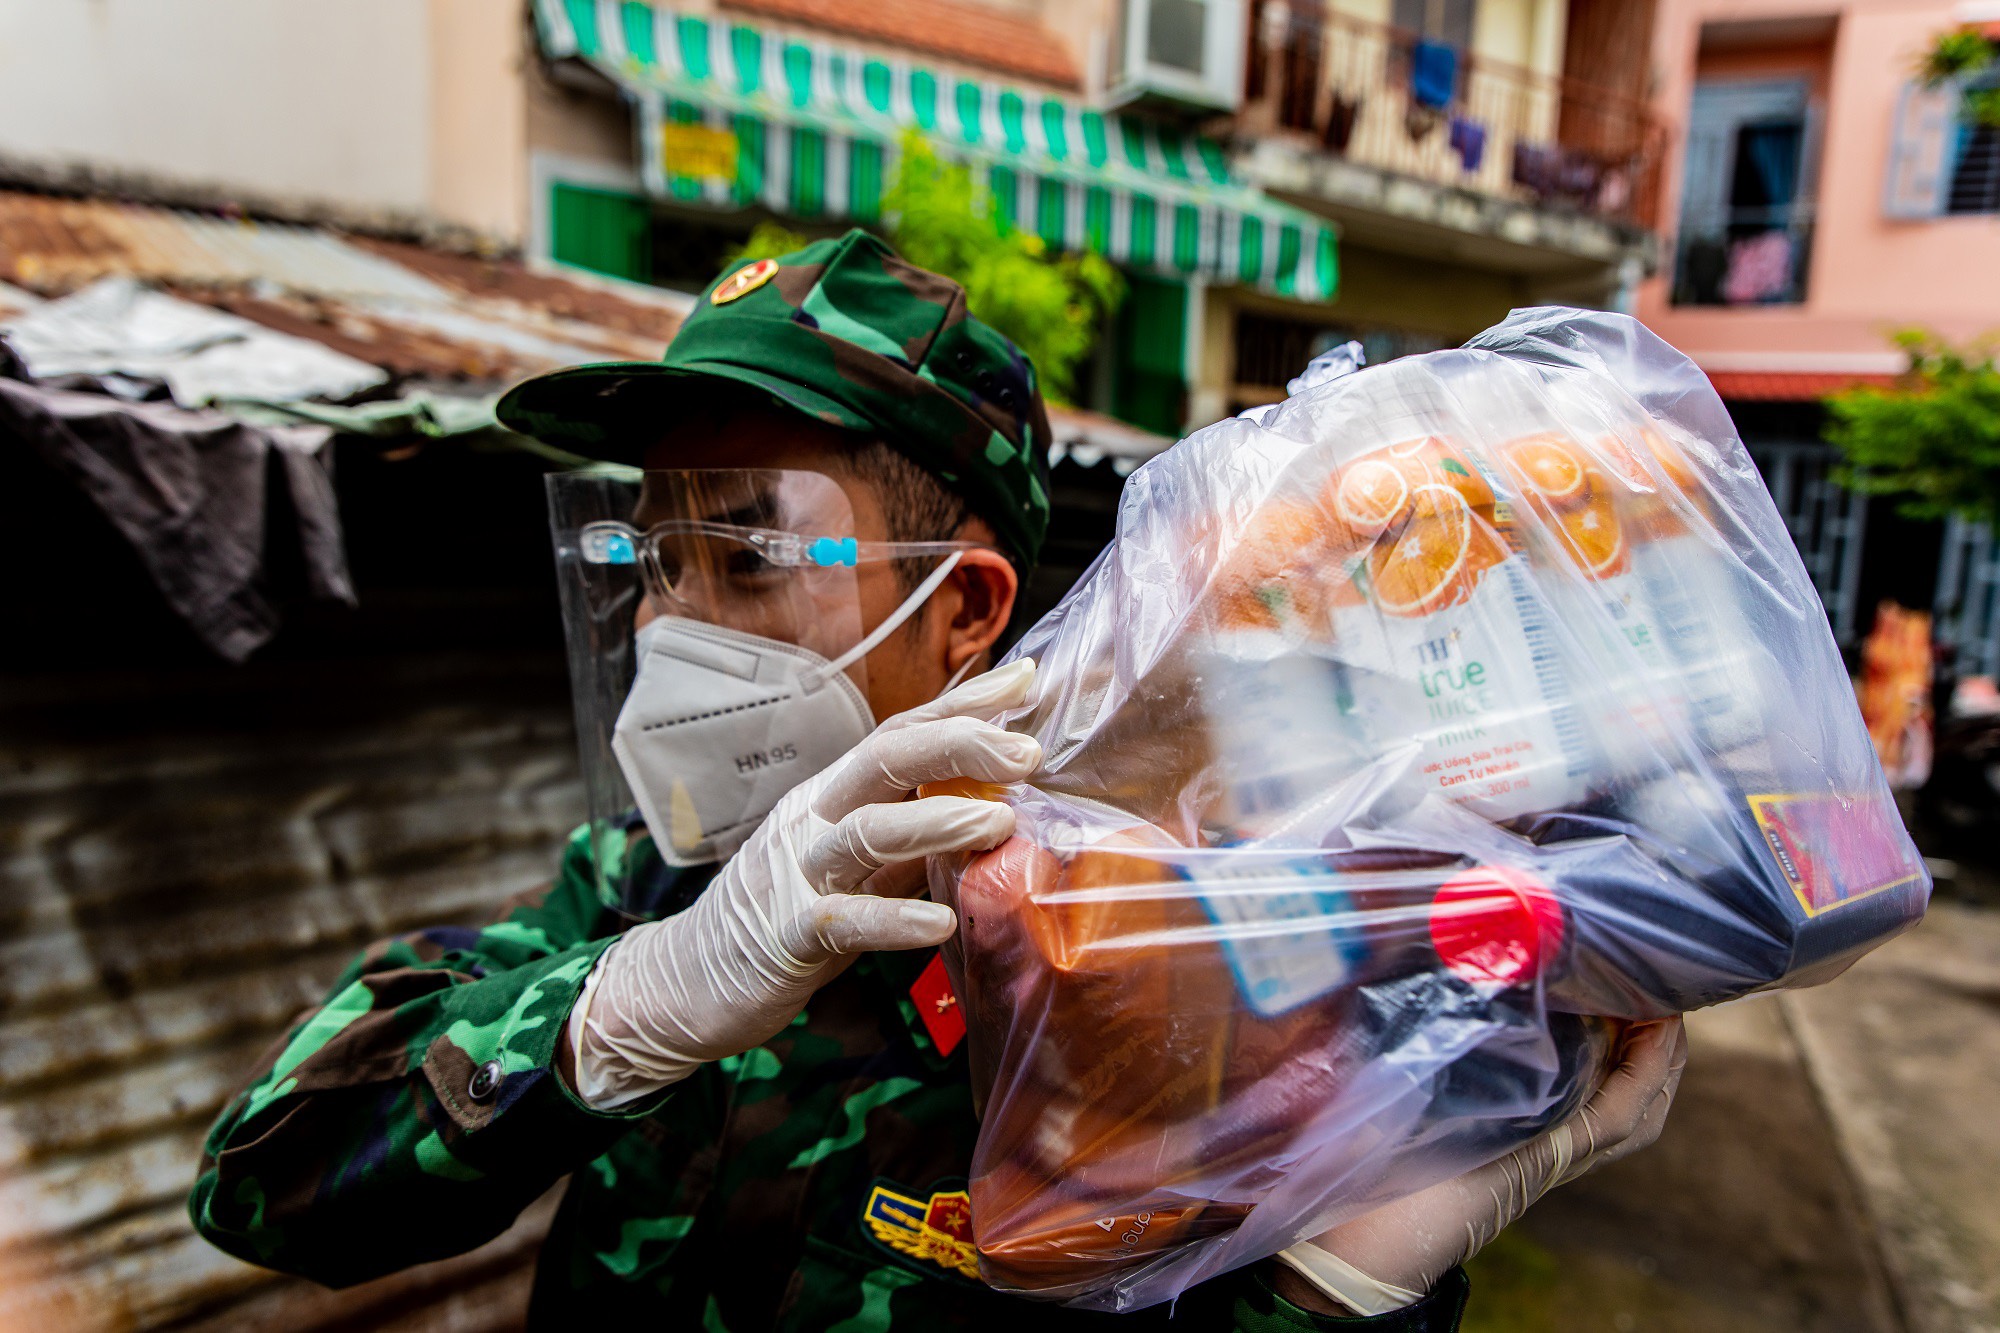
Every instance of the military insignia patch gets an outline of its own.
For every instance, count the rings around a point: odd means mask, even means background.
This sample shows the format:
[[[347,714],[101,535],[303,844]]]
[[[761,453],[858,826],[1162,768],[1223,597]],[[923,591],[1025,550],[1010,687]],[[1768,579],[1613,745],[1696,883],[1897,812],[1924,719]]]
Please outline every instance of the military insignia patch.
[[[775,259],[765,258],[739,269],[721,282],[712,292],[709,299],[713,305],[720,305],[737,299],[763,285],[776,275],[780,266]]]
[[[945,969],[941,955],[934,957],[910,988],[910,997],[940,1056],[949,1056],[967,1034],[967,1025]]]
[[[876,1240],[897,1252],[976,1281],[978,1275],[976,1250],[973,1239],[969,1195],[963,1190],[935,1192],[924,1200],[879,1183],[872,1188],[864,1210],[864,1221]]]

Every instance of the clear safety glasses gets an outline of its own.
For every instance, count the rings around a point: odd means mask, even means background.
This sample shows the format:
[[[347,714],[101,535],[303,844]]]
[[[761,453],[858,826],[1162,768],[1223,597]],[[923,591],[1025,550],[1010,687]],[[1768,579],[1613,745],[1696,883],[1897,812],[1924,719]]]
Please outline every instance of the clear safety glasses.
[[[584,562],[606,566],[637,565],[650,594],[694,611],[715,605],[719,597],[756,595],[772,580],[800,572],[857,568],[859,564],[947,555],[976,548],[976,544],[962,541],[902,542],[865,541],[828,532],[808,533],[700,520],[666,520],[642,530],[620,520],[602,520],[585,525],[579,533],[578,550]]]

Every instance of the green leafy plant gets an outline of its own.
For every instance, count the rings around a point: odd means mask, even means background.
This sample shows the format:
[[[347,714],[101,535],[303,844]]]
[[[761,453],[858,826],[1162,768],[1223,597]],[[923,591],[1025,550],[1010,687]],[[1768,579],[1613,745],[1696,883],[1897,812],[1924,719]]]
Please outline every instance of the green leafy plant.
[[[1954,347],[1933,334],[1911,329],[1895,339],[1910,357],[1911,367],[1901,383],[1891,387],[1860,386],[1830,396],[1824,437],[1841,451],[1846,462],[1838,478],[1843,484],[1867,493],[1901,496],[1899,511],[1912,518],[1937,519],[1955,515],[1972,521],[2000,524],[2000,376],[1991,346]]]
[[[1974,28],[1958,28],[1940,34],[1920,59],[1918,72],[1928,88],[1937,88],[1956,81],[1963,90],[1964,114],[1973,122],[2000,127],[2000,86],[1979,86],[1989,73],[2000,73],[2000,45]]]
[[[797,251],[810,243],[811,238],[776,221],[767,220],[758,223],[743,244],[732,251],[725,262],[725,267],[742,261],[776,257]]]
[[[1094,253],[1051,253],[1038,236],[1019,230],[1002,218],[964,165],[944,162],[920,136],[910,135],[902,143],[897,170],[882,201],[893,243],[909,262],[953,278],[966,289],[968,310],[1015,342],[1037,367],[1045,394],[1055,401],[1069,401],[1077,374],[1106,319],[1123,297],[1125,282],[1108,260]]]
[[[914,264],[952,278],[964,287],[970,312],[1012,340],[1036,366],[1045,395],[1057,402],[1070,402],[1076,375],[1107,319],[1124,297],[1125,281],[1110,261],[1095,253],[1051,253],[1039,237],[1004,220],[964,164],[945,162],[920,135],[911,134],[902,141],[897,168],[882,201],[888,237],[902,256]],[[812,238],[775,221],[763,221],[730,257],[730,263],[783,255],[804,247]]]

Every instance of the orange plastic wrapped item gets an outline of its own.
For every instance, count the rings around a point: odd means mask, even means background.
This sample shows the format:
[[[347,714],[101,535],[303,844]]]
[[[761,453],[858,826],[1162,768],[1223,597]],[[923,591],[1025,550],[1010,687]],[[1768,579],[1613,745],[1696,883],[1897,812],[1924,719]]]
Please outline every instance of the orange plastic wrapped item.
[[[1552,309],[1520,312],[1463,349],[1406,359],[1305,389],[1272,411],[1201,430],[1131,476],[1115,542],[1015,651],[1038,658],[1042,694],[1010,724],[1041,739],[1046,766],[1030,785],[972,792],[1016,807],[1016,837],[990,854],[934,861],[931,888],[961,915],[947,961],[964,1008],[982,1128],[969,1189],[981,1276],[998,1287],[1108,1310],[1141,1307],[1511,1150],[1571,1112],[1599,1078],[1615,1020],[1656,1017],[1767,987],[1822,981],[1922,914],[1929,880],[1897,817],[1810,582],[1723,409],[1699,370],[1624,316]]]

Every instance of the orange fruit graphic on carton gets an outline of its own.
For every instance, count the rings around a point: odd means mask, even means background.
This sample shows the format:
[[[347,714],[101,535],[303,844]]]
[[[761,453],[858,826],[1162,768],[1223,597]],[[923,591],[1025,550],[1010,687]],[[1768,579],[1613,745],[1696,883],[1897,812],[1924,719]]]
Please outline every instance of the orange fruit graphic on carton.
[[[1308,633],[1323,632],[1326,614],[1336,592],[1335,575],[1342,552],[1353,548],[1360,540],[1348,524],[1335,516],[1331,507],[1278,498],[1256,509],[1228,550],[1214,578],[1220,624],[1232,628],[1304,628]]]
[[[1397,458],[1421,464],[1425,471],[1424,482],[1447,485],[1458,491],[1469,506],[1476,510],[1493,506],[1495,497],[1489,485],[1458,445],[1442,437],[1429,436],[1406,441],[1390,447],[1389,453]]]
[[[1519,485],[1535,526],[1544,530],[1587,578],[1603,580],[1628,569],[1628,545],[1622,511],[1635,488],[1627,469],[1637,467],[1637,460],[1612,440],[1600,441],[1606,466],[1599,467],[1600,455],[1567,438],[1541,433],[1511,442],[1498,451],[1503,465]]]
[[[1543,434],[1513,441],[1501,450],[1502,462],[1516,479],[1527,497],[1554,506],[1564,506],[1582,501],[1587,488],[1586,461],[1573,442],[1561,437]]]
[[[1404,460],[1376,455],[1357,459],[1339,475],[1334,490],[1334,506],[1341,519],[1358,533],[1372,537],[1382,532],[1399,518],[1409,502],[1413,485],[1422,485],[1425,479],[1423,473],[1404,465]]]
[[[1600,579],[1624,572],[1628,565],[1628,545],[1610,484],[1602,473],[1592,472],[1585,499],[1576,507],[1557,513],[1553,526],[1568,553],[1589,578]]]
[[[1463,600],[1487,572],[1507,556],[1507,550],[1455,489],[1439,483],[1415,488],[1406,521],[1378,539],[1365,564],[1376,604],[1387,614],[1405,617],[1423,617]]]
[[[1600,436],[1594,445],[1599,467],[1610,474],[1609,480],[1623,510],[1642,517],[1692,505],[1707,505],[1710,499],[1698,463],[1682,445],[1648,424]]]
[[[1330,506],[1356,534],[1365,537],[1379,535],[1406,513],[1418,488],[1429,485],[1451,486],[1473,510],[1490,509],[1496,501],[1490,487],[1455,444],[1437,437],[1419,437],[1362,455],[1336,470],[1327,498]]]

